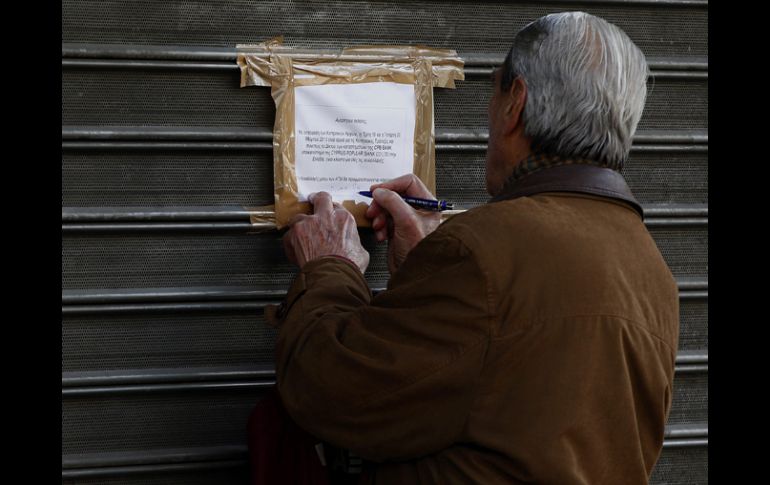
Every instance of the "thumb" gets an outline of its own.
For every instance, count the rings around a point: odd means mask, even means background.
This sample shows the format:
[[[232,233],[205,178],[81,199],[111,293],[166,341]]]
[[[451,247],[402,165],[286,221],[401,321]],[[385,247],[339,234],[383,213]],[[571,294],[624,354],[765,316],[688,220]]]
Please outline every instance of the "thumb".
[[[378,188],[372,192],[373,199],[384,209],[390,214],[395,224],[398,225],[403,222],[414,217],[414,210],[395,192],[388,189]]]

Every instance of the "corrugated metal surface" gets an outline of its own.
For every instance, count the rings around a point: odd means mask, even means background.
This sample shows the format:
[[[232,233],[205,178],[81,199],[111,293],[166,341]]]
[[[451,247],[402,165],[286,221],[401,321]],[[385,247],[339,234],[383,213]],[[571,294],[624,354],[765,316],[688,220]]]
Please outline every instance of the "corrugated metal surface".
[[[272,153],[268,150],[112,150],[65,150],[62,159],[62,204],[66,207],[133,207],[230,205],[255,206],[272,204]],[[684,145],[663,145],[659,151],[634,150],[623,172],[636,197],[643,203],[676,203],[707,204],[708,151],[683,151]],[[483,203],[490,197],[486,194],[484,175],[485,152],[481,150],[450,151],[438,150],[437,155],[437,191],[440,196],[467,208]]]
[[[262,307],[280,299],[295,272],[284,259],[277,233],[247,234],[249,207],[272,203],[271,129],[275,110],[267,88],[239,89],[233,48],[236,43],[261,41],[282,33],[290,45],[324,49],[372,43],[422,44],[452,48],[467,60],[467,79],[454,90],[436,91],[437,193],[467,208],[486,202],[483,171],[490,67],[501,62],[518,28],[540,16],[554,11],[581,10],[601,16],[623,28],[647,55],[653,72],[647,104],[624,175],[646,210],[648,227],[680,284],[681,332],[674,401],[664,450],[650,483],[707,483],[708,403],[708,11],[707,2],[667,0],[525,2],[491,1],[345,2],[275,1],[64,1],[62,5],[62,135],[62,302],[62,476],[65,483],[173,484],[246,483],[245,424],[250,408],[273,378],[271,363],[276,332],[263,324]],[[387,280],[384,252],[363,232],[373,260],[367,278],[374,288],[383,288]]]
[[[217,127],[252,127],[272,128],[275,108],[268,89],[253,88],[236,89],[240,79],[238,71],[208,71],[204,77],[200,71],[192,70],[161,71],[157,70],[134,71],[122,69],[102,70],[76,68],[63,71],[62,84],[63,97],[62,112],[63,123],[70,125],[100,125],[127,126],[147,124],[162,126]],[[708,82],[704,79],[681,79],[653,78],[650,82],[648,99],[638,129],[708,129]],[[489,76],[467,76],[466,81],[458,83],[455,90],[435,90],[435,124],[437,129],[452,128],[466,128],[487,129],[487,101],[493,89]]]
[[[708,15],[707,2],[560,1],[553,2],[465,1],[331,1],[325,2],[266,0],[229,1],[226,5],[203,0],[156,2],[152,0],[137,1],[65,0],[62,4],[62,38],[64,42],[204,46],[231,46],[237,43],[257,42],[278,34],[286,35],[286,44],[322,48],[379,43],[402,44],[422,44],[456,49],[463,52],[504,53],[509,49],[515,33],[528,22],[548,13],[570,10],[580,10],[600,16],[621,27],[648,56],[708,56],[707,31]]]

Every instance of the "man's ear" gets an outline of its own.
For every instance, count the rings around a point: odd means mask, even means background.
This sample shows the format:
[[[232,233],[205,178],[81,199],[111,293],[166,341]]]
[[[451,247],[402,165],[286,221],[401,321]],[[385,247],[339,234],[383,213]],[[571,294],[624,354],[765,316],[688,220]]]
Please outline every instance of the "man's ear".
[[[523,111],[526,103],[527,93],[527,87],[525,81],[519,77],[515,77],[510,88],[506,94],[505,119],[505,126],[506,132],[513,132],[523,127],[522,118]]]

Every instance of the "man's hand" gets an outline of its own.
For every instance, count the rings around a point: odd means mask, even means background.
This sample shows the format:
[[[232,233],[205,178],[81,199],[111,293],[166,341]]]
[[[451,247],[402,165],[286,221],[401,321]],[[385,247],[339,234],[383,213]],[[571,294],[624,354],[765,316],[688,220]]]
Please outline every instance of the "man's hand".
[[[372,220],[372,226],[378,241],[388,240],[388,265],[391,275],[396,271],[413,247],[439,226],[441,216],[439,212],[421,211],[411,208],[398,194],[414,197],[429,199],[435,199],[419,178],[412,174],[407,174],[384,183],[372,185],[371,189],[374,200],[366,212],[366,216]]]
[[[370,258],[369,254],[361,244],[355,221],[353,215],[338,204],[332,202],[331,196],[324,191],[309,195],[308,200],[313,206],[313,215],[298,214],[289,223],[290,229],[283,237],[284,248],[288,259],[302,268],[306,263],[324,256],[332,256],[341,257],[354,263],[363,274],[368,266]]]

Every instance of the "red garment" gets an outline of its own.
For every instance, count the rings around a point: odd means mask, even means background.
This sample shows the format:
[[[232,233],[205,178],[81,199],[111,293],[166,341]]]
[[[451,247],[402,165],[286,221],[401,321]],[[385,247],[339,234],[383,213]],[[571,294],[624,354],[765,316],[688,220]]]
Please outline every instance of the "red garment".
[[[287,413],[274,386],[256,405],[250,416],[248,424],[248,446],[252,485],[331,485],[328,468],[322,465],[316,447],[321,441],[299,428]]]

